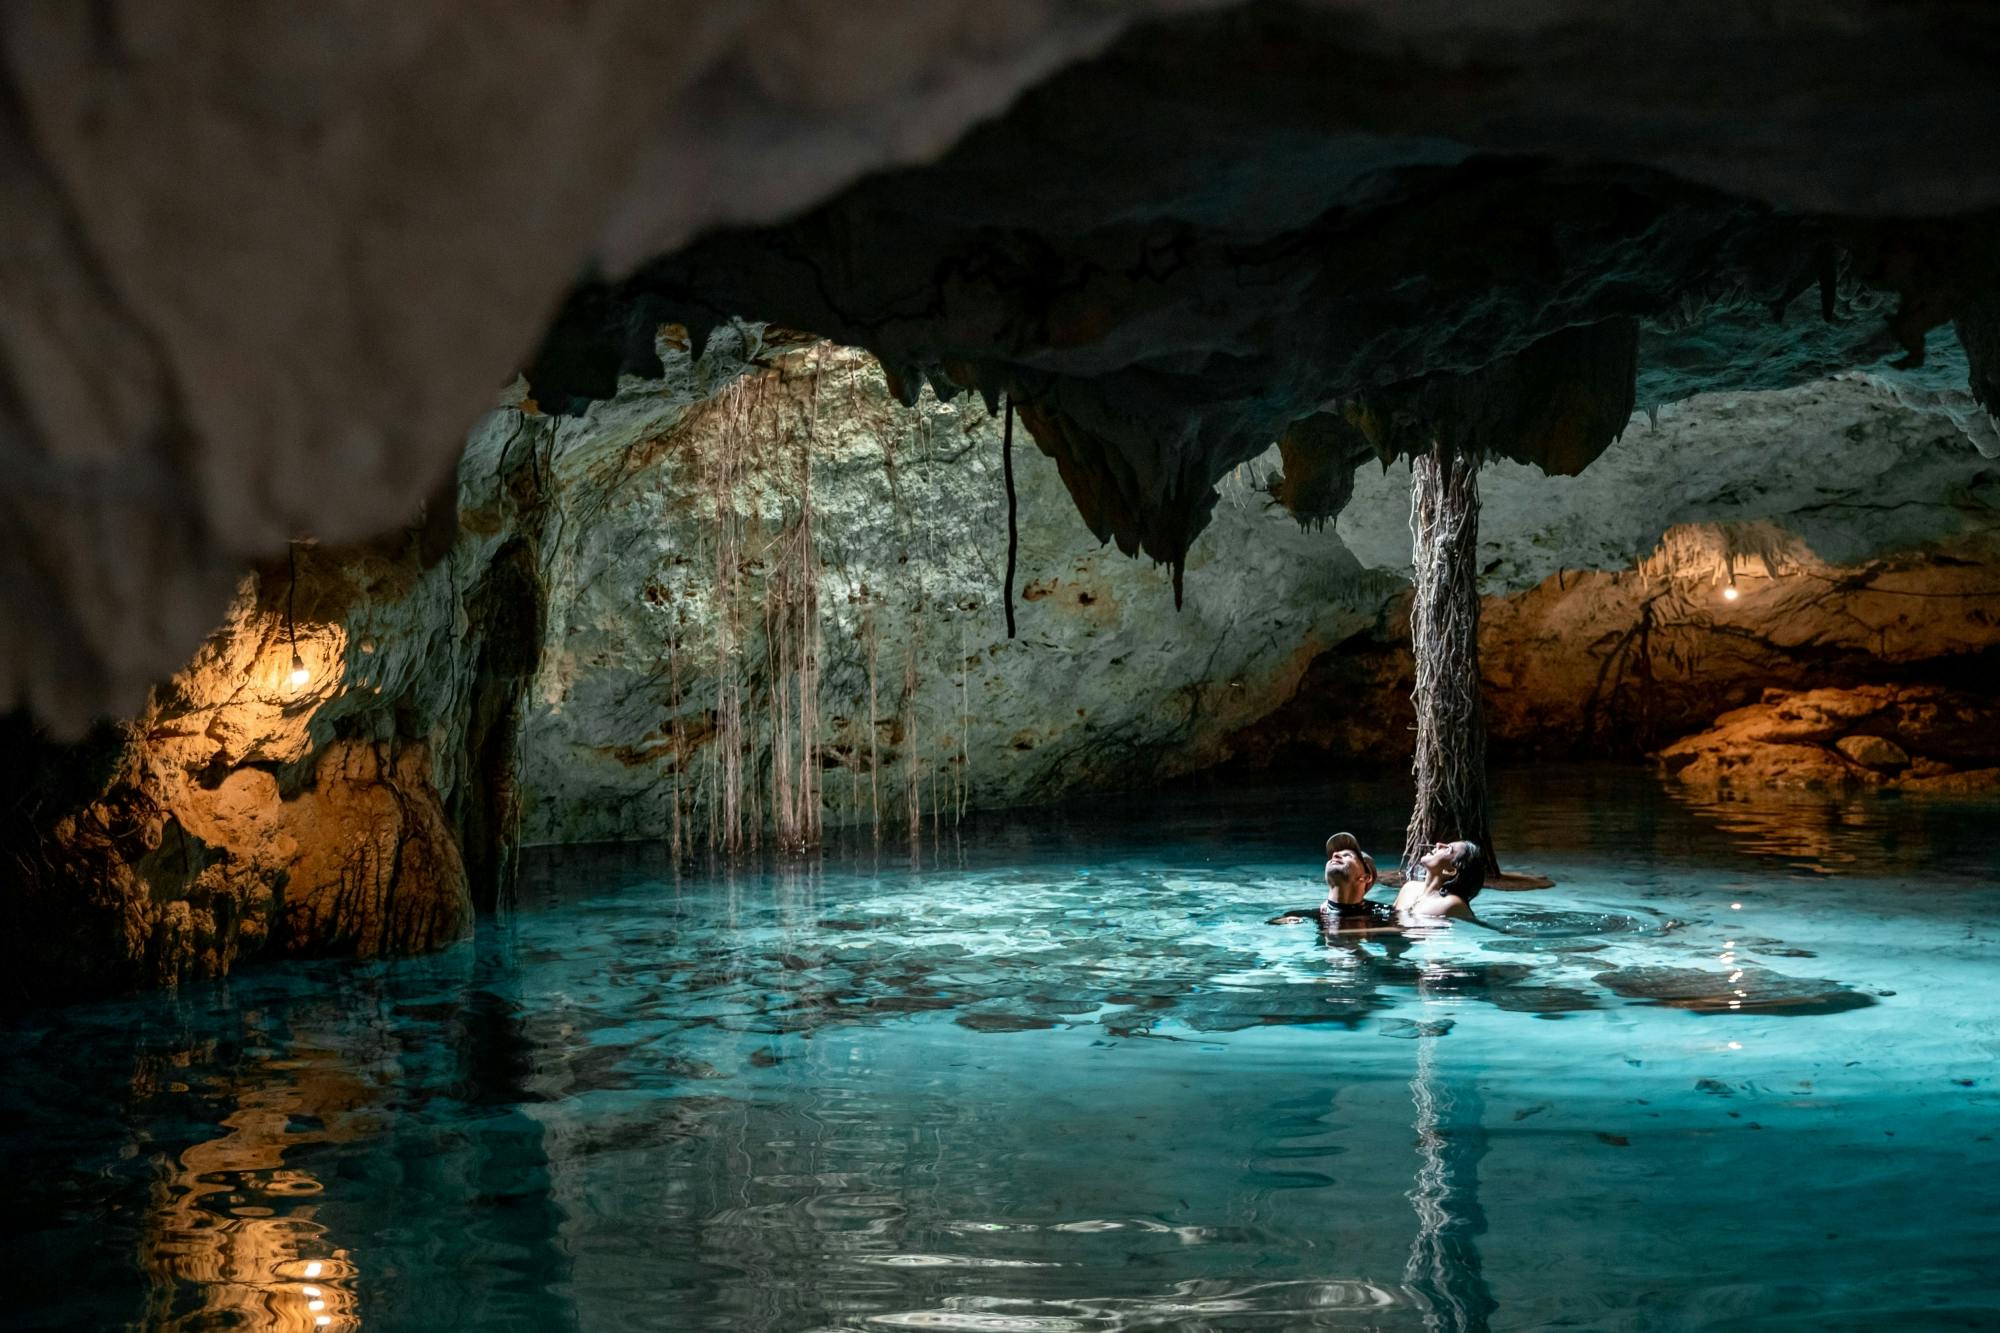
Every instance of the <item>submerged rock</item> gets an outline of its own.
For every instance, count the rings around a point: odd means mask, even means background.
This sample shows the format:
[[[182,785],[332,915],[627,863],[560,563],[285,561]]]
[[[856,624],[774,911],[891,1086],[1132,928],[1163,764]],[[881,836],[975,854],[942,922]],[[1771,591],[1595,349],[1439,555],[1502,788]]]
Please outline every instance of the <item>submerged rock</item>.
[[[1705,1013],[1757,1013],[1788,1016],[1839,1012],[1874,1005],[1875,999],[1831,980],[1789,977],[1756,966],[1724,971],[1670,967],[1627,967],[1596,973],[1594,981],[1619,995],[1657,1005]]]

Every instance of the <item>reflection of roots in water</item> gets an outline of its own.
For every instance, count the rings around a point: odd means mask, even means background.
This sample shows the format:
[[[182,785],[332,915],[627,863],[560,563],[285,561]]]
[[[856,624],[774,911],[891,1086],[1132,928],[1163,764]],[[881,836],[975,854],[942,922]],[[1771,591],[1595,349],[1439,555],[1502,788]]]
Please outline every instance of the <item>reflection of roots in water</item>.
[[[1360,1279],[1311,1279],[1238,1284],[1225,1280],[1195,1279],[1176,1283],[1159,1297],[1083,1297],[1042,1299],[986,1296],[949,1296],[934,1308],[868,1315],[868,1326],[927,1329],[975,1329],[1025,1333],[1130,1333],[1169,1326],[1210,1327],[1204,1320],[1216,1316],[1251,1316],[1259,1327],[1320,1326],[1318,1321],[1332,1316],[1345,1328],[1349,1319],[1375,1316],[1408,1302],[1400,1293]],[[1284,1317],[1286,1324],[1267,1323]]]
[[[366,1087],[328,1061],[293,1072],[262,1065],[249,1072],[293,1078],[292,1083],[253,1088],[238,1095],[238,1108],[220,1122],[228,1132],[185,1149],[152,1193],[152,1210],[141,1243],[140,1263],[152,1280],[146,1327],[163,1331],[230,1325],[282,1333],[326,1333],[360,1326],[351,1286],[354,1270],[349,1254],[332,1246],[310,1203],[322,1187],[309,1172],[283,1166],[283,1154],[304,1144],[347,1141],[359,1135],[351,1112],[369,1099]],[[318,1118],[327,1128],[302,1133],[291,1128],[294,1116]],[[198,1303],[190,1307],[182,1293],[193,1286]]]
[[[1485,1333],[1490,1315],[1497,1307],[1484,1278],[1474,1238],[1486,1228],[1477,1197],[1477,1165],[1485,1150],[1484,1129],[1477,1124],[1476,1101],[1470,1124],[1452,1125],[1458,1105],[1452,1090],[1439,1079],[1436,1068],[1437,1035],[1418,1039],[1417,1068],[1410,1084],[1417,1141],[1418,1167],[1409,1196],[1418,1222],[1404,1276],[1405,1284],[1422,1301],[1427,1328],[1452,1333]]]

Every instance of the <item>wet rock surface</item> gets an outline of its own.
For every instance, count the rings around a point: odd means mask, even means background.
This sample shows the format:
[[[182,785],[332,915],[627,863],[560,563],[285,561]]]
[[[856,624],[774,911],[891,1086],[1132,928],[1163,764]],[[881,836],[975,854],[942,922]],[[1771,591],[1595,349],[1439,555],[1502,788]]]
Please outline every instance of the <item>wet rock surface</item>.
[[[1948,794],[2000,792],[2000,706],[1989,698],[1935,688],[1902,686],[1866,686],[1796,692],[1770,691],[1760,703],[1723,714],[1710,729],[1662,749],[1657,759],[1665,771],[1690,784],[1746,788],[1769,787],[1821,790],[1854,787]]]

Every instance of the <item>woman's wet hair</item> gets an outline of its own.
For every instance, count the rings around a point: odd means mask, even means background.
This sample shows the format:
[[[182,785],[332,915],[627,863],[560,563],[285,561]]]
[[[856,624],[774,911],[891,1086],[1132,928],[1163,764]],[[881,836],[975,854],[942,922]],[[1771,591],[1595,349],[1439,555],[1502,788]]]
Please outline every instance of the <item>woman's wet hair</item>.
[[[1452,872],[1448,882],[1450,891],[1469,903],[1482,887],[1486,876],[1486,864],[1483,851],[1476,843],[1460,840],[1450,844],[1453,853]]]

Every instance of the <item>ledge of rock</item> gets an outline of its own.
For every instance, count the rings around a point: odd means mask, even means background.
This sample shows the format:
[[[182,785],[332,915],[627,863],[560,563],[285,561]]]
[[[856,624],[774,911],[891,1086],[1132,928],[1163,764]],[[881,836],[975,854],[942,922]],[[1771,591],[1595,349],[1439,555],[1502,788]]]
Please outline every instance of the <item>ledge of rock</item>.
[[[1911,792],[1966,794],[2000,791],[2000,703],[1934,687],[1879,685],[1797,692],[1770,691],[1760,703],[1723,714],[1710,729],[1677,742],[1658,753],[1660,766],[1684,783],[1733,788],[1791,788],[1813,790],[1864,787]]]

